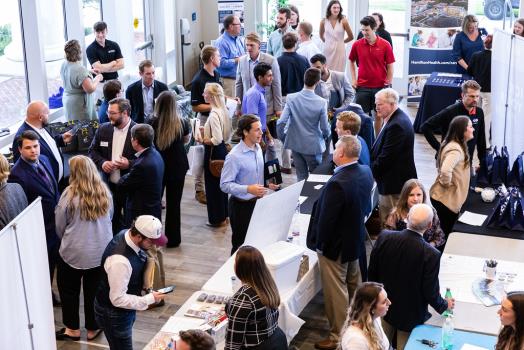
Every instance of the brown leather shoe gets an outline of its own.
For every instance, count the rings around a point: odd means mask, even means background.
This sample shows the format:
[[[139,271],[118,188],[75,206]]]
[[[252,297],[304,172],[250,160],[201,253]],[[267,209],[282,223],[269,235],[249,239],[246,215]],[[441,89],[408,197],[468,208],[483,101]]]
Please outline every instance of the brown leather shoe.
[[[195,198],[199,203],[203,204],[207,204],[207,202],[206,195],[204,191],[198,191],[196,192],[195,193]]]
[[[281,167],[281,172],[287,174],[291,174],[292,172],[291,168],[287,168]]]
[[[330,337],[319,342],[315,343],[315,348],[322,350],[335,350],[337,347],[337,342],[333,341]]]

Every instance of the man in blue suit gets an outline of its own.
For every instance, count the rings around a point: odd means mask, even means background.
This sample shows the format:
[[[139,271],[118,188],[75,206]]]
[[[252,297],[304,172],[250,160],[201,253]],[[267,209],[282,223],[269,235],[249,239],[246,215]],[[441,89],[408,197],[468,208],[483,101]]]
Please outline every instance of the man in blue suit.
[[[64,169],[62,156],[59,147],[63,147],[72,140],[73,136],[69,131],[61,135],[51,136],[45,128],[48,124],[49,112],[48,106],[43,101],[32,101],[27,107],[25,120],[18,130],[15,136],[12,147],[15,162],[19,159],[20,155],[17,142],[20,135],[26,131],[31,130],[37,133],[40,137],[39,142],[40,150],[40,154],[45,155],[48,159],[54,176],[58,183],[64,178]]]
[[[433,210],[428,204],[416,204],[409,211],[407,221],[407,229],[399,232],[395,231],[383,231],[376,242],[370,257],[368,280],[383,283],[392,303],[387,314],[382,320],[382,325],[391,345],[398,350],[403,350],[413,328],[429,319],[428,304],[441,314],[446,310],[454,307],[454,299],[445,300],[441,297],[438,277],[440,264],[440,252],[424,240],[423,233],[432,226]],[[396,337],[396,344],[392,341]]]
[[[288,95],[285,108],[280,118],[277,123],[277,129],[279,138],[284,140],[284,148],[292,151],[297,174],[297,181],[300,181],[308,177],[308,172],[312,172],[322,162],[322,154],[326,149],[325,140],[330,136],[330,131],[327,116],[327,103],[325,99],[316,95],[314,91],[317,84],[319,83],[321,75],[320,70],[313,68],[308,68],[304,75],[304,87],[302,91]]]
[[[140,215],[152,215],[161,220],[161,213],[162,185],[164,170],[164,163],[160,153],[153,147],[154,132],[153,128],[147,124],[137,124],[131,128],[131,141],[137,158],[130,170],[127,174],[121,177],[118,183],[118,191],[127,194],[125,214],[125,223],[129,228],[133,220]]]
[[[359,259],[365,252],[364,246],[365,232],[364,219],[370,205],[373,176],[368,166],[358,164],[361,147],[359,140],[354,136],[343,136],[337,143],[333,156],[333,160],[337,166],[332,177],[324,186],[320,195],[313,208],[307,240],[307,246],[318,254],[326,314],[330,325],[330,337],[314,345],[320,349],[335,349],[344,323],[349,303],[356,288],[361,281],[361,272],[359,266]]]
[[[16,142],[20,157],[16,162],[11,171],[8,182],[17,183],[23,188],[29,203],[33,202],[39,195],[41,199],[45,227],[49,266],[51,282],[58,254],[58,250],[60,242],[55,230],[55,218],[54,211],[60,196],[56,179],[54,175],[52,167],[48,157],[40,153],[40,138],[36,132],[31,130],[28,130],[21,133]]]
[[[146,59],[140,62],[139,67],[139,72],[141,79],[129,85],[124,96],[129,100],[132,107],[130,118],[137,123],[144,123],[153,115],[155,100],[161,92],[169,90],[168,89],[167,85],[155,79],[155,67],[151,60]]]
[[[384,223],[387,216],[395,206],[398,200],[402,187],[406,181],[413,178],[417,178],[417,174],[414,161],[414,131],[413,126],[407,114],[398,107],[399,97],[397,92],[391,88],[387,88],[378,92],[375,96],[376,114],[378,118],[382,119],[383,125],[371,150],[371,168],[376,181],[379,194],[379,212],[381,223]]]

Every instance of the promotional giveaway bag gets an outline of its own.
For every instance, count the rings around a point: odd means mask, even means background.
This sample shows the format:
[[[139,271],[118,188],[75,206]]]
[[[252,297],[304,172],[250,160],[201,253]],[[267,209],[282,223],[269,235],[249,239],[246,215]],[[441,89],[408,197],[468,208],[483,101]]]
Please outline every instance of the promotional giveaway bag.
[[[495,185],[499,185],[507,183],[507,178],[509,167],[509,157],[507,147],[503,146],[499,155],[496,152],[493,161],[491,184]]]
[[[196,145],[190,147],[188,153],[187,153],[189,165],[189,169],[187,173],[189,175],[194,176],[199,173],[202,173],[203,169],[204,161],[204,145]]]
[[[515,186],[524,187],[524,162],[523,160],[524,152],[517,156],[517,157],[513,164],[512,168],[509,174],[508,175],[508,185],[511,186]]]
[[[511,188],[506,195],[500,198],[498,205],[488,219],[488,227],[495,228],[504,228],[512,230],[524,231],[524,222],[523,201],[522,196],[518,188]]]

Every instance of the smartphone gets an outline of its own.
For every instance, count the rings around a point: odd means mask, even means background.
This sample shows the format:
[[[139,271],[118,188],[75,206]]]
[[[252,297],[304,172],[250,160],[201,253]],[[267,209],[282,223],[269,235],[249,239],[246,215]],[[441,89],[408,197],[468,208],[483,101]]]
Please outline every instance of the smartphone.
[[[171,285],[173,286],[167,286],[169,287],[162,288],[156,291],[157,292],[163,294],[165,294],[173,292],[175,288],[175,285]]]

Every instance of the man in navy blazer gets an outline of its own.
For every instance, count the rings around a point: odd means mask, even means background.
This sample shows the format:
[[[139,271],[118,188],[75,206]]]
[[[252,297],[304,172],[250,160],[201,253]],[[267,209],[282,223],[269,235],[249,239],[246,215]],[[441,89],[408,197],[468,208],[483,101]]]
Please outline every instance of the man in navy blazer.
[[[136,152],[137,158],[133,165],[128,173],[120,178],[118,185],[119,191],[127,194],[125,217],[126,224],[130,226],[133,220],[140,215],[152,215],[161,220],[161,211],[162,185],[164,170],[164,163],[160,153],[153,147],[154,132],[153,128],[147,124],[137,124],[131,129],[132,145]]]
[[[454,308],[454,299],[446,300],[441,297],[438,276],[439,272],[440,256],[439,251],[424,240],[423,233],[432,226],[433,210],[428,204],[417,204],[412,207],[408,214],[407,229],[399,232],[395,231],[383,231],[376,242],[371,253],[368,274],[369,280],[382,283],[392,303],[387,314],[382,320],[384,330],[392,346],[398,350],[403,350],[413,328],[429,319],[428,304],[441,314],[446,310]],[[397,340],[396,345],[392,342],[395,332]]]
[[[73,136],[69,131],[61,135],[51,136],[45,128],[48,124],[49,112],[48,106],[43,101],[32,101],[27,107],[25,120],[17,131],[13,142],[12,149],[15,163],[20,156],[17,141],[18,137],[24,132],[28,130],[35,131],[40,137],[39,141],[40,149],[40,154],[45,155],[49,160],[55,179],[59,182],[64,178],[64,172],[63,159],[59,147],[63,147],[72,140]]]
[[[11,170],[8,182],[17,183],[23,188],[29,203],[33,202],[37,197],[41,197],[42,208],[45,227],[49,266],[51,279],[52,280],[58,254],[59,240],[55,228],[55,218],[54,211],[60,196],[57,183],[49,159],[44,155],[40,153],[40,137],[35,131],[27,130],[20,135],[17,140],[17,146],[20,156]]]
[[[330,337],[314,345],[320,349],[335,349],[346,317],[349,301],[361,280],[359,265],[359,257],[365,253],[364,245],[365,233],[364,219],[370,204],[373,179],[369,166],[357,164],[361,148],[360,141],[354,136],[343,136],[337,143],[333,156],[333,160],[337,166],[332,177],[324,186],[320,195],[314,206],[307,239],[309,248],[317,252],[323,290],[326,315],[330,324]]]
[[[413,126],[407,114],[398,107],[399,99],[398,93],[391,88],[380,90],[375,96],[376,112],[377,118],[383,119],[383,126],[376,138],[371,150],[371,168],[376,181],[379,194],[379,212],[381,223],[384,223],[387,216],[395,206],[398,200],[402,187],[406,181],[413,178],[417,178],[417,174],[414,161],[414,131]]]
[[[139,67],[140,80],[128,86],[125,95],[132,105],[131,119],[137,123],[143,123],[153,115],[155,100],[161,92],[169,90],[168,89],[167,85],[155,79],[155,68],[151,60],[146,59],[140,62]]]
[[[125,227],[123,221],[123,215],[122,211],[125,204],[125,194],[121,193],[117,190],[118,182],[122,176],[128,173],[130,168],[135,160],[135,152],[132,145],[130,129],[136,124],[130,118],[131,107],[129,101],[123,98],[116,98],[109,101],[108,112],[108,117],[111,122],[102,124],[97,130],[89,149],[89,156],[96,165],[113,194],[113,204],[114,212],[112,220],[113,233],[116,234]]]

